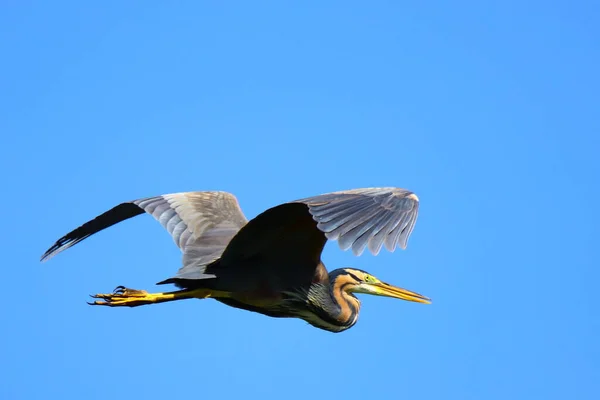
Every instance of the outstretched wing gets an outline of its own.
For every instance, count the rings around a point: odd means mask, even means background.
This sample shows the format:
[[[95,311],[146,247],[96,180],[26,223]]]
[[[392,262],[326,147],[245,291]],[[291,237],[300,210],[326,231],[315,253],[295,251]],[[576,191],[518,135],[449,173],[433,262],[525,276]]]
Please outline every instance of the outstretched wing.
[[[317,224],[317,228],[324,233],[328,240],[337,240],[341,249],[345,250],[352,248],[354,255],[361,255],[367,246],[372,254],[377,255],[384,244],[389,251],[394,251],[397,245],[405,249],[416,222],[418,214],[419,202],[418,197],[412,192],[404,189],[389,187],[383,188],[369,188],[348,190],[330,193],[298,200],[294,202],[306,204],[310,213]]]
[[[327,239],[337,240],[343,251],[351,247],[355,255],[360,255],[367,246],[373,254],[378,254],[384,243],[391,252],[398,246],[405,248],[416,221],[418,210],[418,197],[408,190],[396,188],[366,188],[330,193],[302,199],[272,207],[249,221],[232,239],[223,253],[218,267],[221,273],[235,273],[236,290],[252,290],[267,287],[273,290],[285,291],[309,285],[316,280],[327,279],[321,262],[321,254]]]
[[[248,285],[252,278],[249,273],[254,273],[259,278],[268,280],[271,288],[275,287],[286,290],[293,287],[309,284],[319,270],[322,251],[327,240],[337,240],[343,251],[351,247],[355,255],[360,255],[366,247],[376,256],[384,243],[391,252],[398,246],[405,248],[416,221],[418,212],[418,197],[408,190],[396,188],[366,188],[330,193],[289,202],[270,208],[249,221],[232,240],[222,255],[220,269],[244,265],[248,262],[253,266],[252,271],[236,268],[237,274],[246,274],[242,280]]]
[[[212,192],[190,192],[170,194],[136,200],[120,204],[62,237],[43,254],[42,261],[46,261],[55,255],[94,234],[115,224],[145,212],[153,216],[171,235],[175,243],[183,251],[183,266],[178,273],[178,277],[185,278],[199,277],[203,271],[202,267],[219,258],[231,239],[247,221],[234,195],[226,192],[210,191]]]

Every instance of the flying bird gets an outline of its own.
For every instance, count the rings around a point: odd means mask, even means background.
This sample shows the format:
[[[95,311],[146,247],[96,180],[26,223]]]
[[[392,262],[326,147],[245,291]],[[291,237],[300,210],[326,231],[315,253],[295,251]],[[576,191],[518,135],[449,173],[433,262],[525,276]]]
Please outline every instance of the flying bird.
[[[357,257],[367,249],[376,256],[384,245],[391,253],[397,246],[405,250],[418,215],[419,199],[413,192],[398,187],[356,189],[329,193],[284,203],[268,209],[251,220],[246,219],[234,194],[218,191],[184,192],[145,198],[122,203],[82,225],[61,238],[42,255],[42,262],[106,228],[143,213],[151,214],[169,233],[183,254],[182,265],[176,275],[156,284],[174,284],[179,290],[169,292],[155,293],[118,286],[112,293],[93,295],[94,301],[88,304],[113,307],[133,307],[179,300],[212,298],[227,305],[273,317],[299,318],[318,328],[333,332],[342,332],[357,323],[360,307],[356,293],[376,295],[429,304],[431,299],[417,293],[385,283],[366,271],[350,268],[341,268],[328,272],[320,258],[327,240],[336,240],[342,250],[351,249]]]

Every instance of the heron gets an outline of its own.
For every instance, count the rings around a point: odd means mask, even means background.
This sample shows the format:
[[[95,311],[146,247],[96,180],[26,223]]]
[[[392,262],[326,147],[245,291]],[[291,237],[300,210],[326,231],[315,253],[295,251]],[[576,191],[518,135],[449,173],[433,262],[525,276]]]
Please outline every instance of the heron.
[[[173,277],[160,281],[156,285],[173,284],[178,290],[156,293],[119,286],[110,293],[92,295],[91,306],[132,307],[189,299],[214,299],[226,305],[276,318],[299,318],[318,328],[332,332],[343,332],[357,323],[361,303],[355,294],[368,294],[427,304],[431,302],[428,297],[387,283],[360,269],[340,268],[328,272],[320,257],[327,240],[337,241],[342,250],[350,250],[358,257],[367,249],[376,256],[384,245],[391,253],[398,247],[405,249],[418,217],[419,200],[416,194],[408,190],[394,187],[374,187],[333,192],[296,200],[271,207],[250,220],[245,217],[235,196],[225,191],[203,191],[174,193],[123,202],[61,237],[41,257],[42,262],[96,233],[125,220],[144,213],[150,214],[166,229],[182,252],[182,265]]]

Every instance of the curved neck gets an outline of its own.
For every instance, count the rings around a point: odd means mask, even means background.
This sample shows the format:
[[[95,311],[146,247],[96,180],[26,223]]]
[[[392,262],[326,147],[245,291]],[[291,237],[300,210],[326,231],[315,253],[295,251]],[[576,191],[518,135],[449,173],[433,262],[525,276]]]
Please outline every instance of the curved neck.
[[[350,276],[343,274],[345,275],[338,275],[330,282],[330,294],[332,299],[338,306],[339,310],[335,318],[339,322],[343,325],[350,327],[356,323],[360,309],[360,301],[352,294],[347,290],[356,284]]]
[[[316,284],[311,287],[308,298],[311,305],[311,314],[306,320],[313,325],[323,329],[335,332],[340,332],[353,326],[357,321],[360,309],[360,301],[347,290],[355,284],[353,278],[339,270],[336,270],[329,274],[329,282],[323,282]]]

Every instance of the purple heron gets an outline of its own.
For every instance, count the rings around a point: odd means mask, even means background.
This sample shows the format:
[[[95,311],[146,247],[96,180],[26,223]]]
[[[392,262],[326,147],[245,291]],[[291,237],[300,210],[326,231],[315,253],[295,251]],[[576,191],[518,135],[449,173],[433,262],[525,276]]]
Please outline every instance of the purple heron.
[[[178,300],[211,298],[230,306],[274,317],[293,317],[302,319],[314,326],[332,332],[342,332],[357,322],[360,306],[356,293],[384,296],[427,304],[431,301],[420,294],[388,284],[362,270],[347,268],[336,269],[329,273],[320,259],[326,240],[336,240],[342,250],[352,249],[354,255],[361,255],[366,248],[376,256],[384,245],[391,252],[398,246],[405,249],[418,215],[419,200],[415,194],[405,189],[387,187],[358,189],[329,193],[293,201],[270,208],[248,221],[242,212],[235,196],[229,193],[216,191],[175,193],[140,199],[120,204],[86,223],[59,239],[42,257],[43,261],[108,227],[145,212],[151,215],[168,231],[183,254],[182,265],[175,276],[162,281],[157,284],[173,284],[180,290],[155,293],[118,286],[112,293],[92,295],[96,300],[88,304],[115,307],[125,306],[132,307]]]

